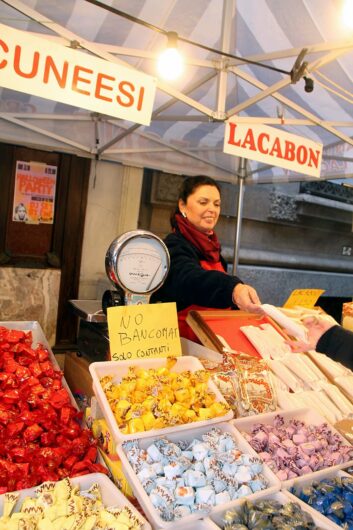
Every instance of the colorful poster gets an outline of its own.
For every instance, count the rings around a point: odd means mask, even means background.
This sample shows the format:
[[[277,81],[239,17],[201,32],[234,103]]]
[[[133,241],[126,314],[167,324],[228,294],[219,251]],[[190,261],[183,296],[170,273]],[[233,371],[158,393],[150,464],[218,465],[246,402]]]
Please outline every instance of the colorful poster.
[[[23,222],[36,224],[41,223],[53,224],[57,171],[57,167],[48,165],[44,163],[17,161],[16,166],[14,199],[12,220],[16,222]]]

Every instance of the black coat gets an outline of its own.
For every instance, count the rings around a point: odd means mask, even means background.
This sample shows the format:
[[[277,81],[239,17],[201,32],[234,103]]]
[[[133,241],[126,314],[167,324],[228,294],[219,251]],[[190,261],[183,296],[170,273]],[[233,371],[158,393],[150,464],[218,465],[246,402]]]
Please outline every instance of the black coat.
[[[231,307],[236,308],[232,301],[232,295],[234,287],[242,281],[237,277],[219,271],[211,270],[204,270],[199,263],[206,259],[199,250],[193,245],[180,233],[176,232],[168,235],[164,241],[170,253],[171,264],[169,273],[163,286],[151,296],[151,302],[177,302],[177,311],[179,311],[191,305],[196,305],[213,308],[223,309]],[[221,263],[226,271],[226,263],[221,256]]]
[[[341,363],[347,367],[353,370],[353,332],[345,329],[338,325],[332,327],[321,336],[316,346],[316,351],[327,354],[332,359]]]

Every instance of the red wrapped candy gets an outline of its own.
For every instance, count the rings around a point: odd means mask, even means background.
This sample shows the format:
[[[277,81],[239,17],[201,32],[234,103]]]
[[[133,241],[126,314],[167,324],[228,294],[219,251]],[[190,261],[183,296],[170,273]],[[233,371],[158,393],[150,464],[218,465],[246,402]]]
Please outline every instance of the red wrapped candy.
[[[46,481],[55,481],[68,476],[72,477],[93,472],[106,472],[106,468],[95,462],[97,455],[96,443],[90,431],[81,427],[81,413],[72,405],[69,393],[62,385],[62,373],[52,365],[48,350],[41,345],[32,349],[32,334],[0,326],[0,494],[9,491],[32,487]]]

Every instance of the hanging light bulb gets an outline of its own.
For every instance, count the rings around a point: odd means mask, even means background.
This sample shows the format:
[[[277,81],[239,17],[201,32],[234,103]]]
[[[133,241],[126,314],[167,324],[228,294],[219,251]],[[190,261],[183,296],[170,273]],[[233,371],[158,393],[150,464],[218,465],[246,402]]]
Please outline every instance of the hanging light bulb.
[[[184,64],[183,58],[177,48],[177,44],[178,36],[176,32],[168,32],[167,35],[168,40],[167,47],[160,55],[158,59],[157,66],[158,71],[161,77],[169,81],[177,79],[181,74],[183,72]]]
[[[341,16],[343,22],[347,27],[352,28],[353,28],[353,0],[345,0],[343,4]]]

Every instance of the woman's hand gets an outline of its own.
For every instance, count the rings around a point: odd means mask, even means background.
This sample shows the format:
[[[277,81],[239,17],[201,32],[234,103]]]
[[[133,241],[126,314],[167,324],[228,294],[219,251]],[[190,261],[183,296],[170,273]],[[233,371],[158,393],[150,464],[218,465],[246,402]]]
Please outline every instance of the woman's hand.
[[[253,287],[245,284],[239,283],[234,288],[232,297],[235,305],[241,310],[254,313],[264,313],[260,306],[261,302],[256,291]]]
[[[304,352],[310,350],[315,350],[318,342],[322,335],[329,329],[335,325],[337,325],[337,323],[333,318],[328,315],[322,316],[310,316],[302,319],[302,322],[305,326],[307,330],[307,342],[297,340],[285,341],[290,345],[292,352]]]

